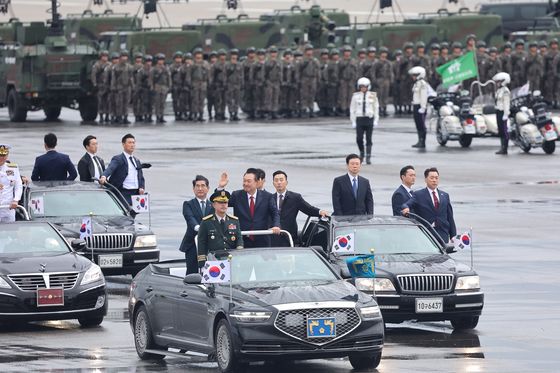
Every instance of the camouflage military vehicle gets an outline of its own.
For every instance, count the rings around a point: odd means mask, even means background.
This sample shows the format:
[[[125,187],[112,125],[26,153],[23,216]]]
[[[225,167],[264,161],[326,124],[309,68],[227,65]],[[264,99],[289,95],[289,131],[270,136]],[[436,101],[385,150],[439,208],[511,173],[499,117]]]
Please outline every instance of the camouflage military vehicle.
[[[80,43],[97,42],[103,32],[117,31],[138,30],[142,29],[142,19],[135,16],[130,16],[125,13],[114,13],[108,8],[104,13],[95,13],[90,10],[86,10],[80,14],[68,14],[64,20],[64,28],[65,34],[68,40],[73,43]]]
[[[17,27],[22,23],[16,18],[12,19],[10,19],[9,22],[4,22],[0,23],[0,40],[4,42],[15,42],[16,40],[16,33]]]
[[[543,17],[539,17],[534,20],[533,26],[524,31],[518,31],[510,33],[509,40],[513,42],[518,39],[522,39],[526,41],[537,41],[545,40],[547,43],[553,39],[560,39],[560,23],[558,19],[559,14],[557,15],[552,15]]]
[[[10,120],[16,122],[26,121],[27,112],[42,109],[49,120],[57,119],[62,107],[78,108],[84,121],[94,120],[97,115],[97,104],[89,78],[92,64],[97,58],[97,51],[90,46],[68,43],[63,33],[62,23],[56,9],[56,0],[52,0],[53,14],[50,26],[40,22],[32,22],[28,24],[14,22],[15,32],[14,42],[0,42],[0,106],[8,106]]]
[[[356,49],[371,46],[384,46],[392,50],[398,49],[403,47],[404,43],[411,41],[423,41],[428,45],[438,40],[438,31],[436,25],[422,24],[414,24],[389,23],[385,24],[356,24],[351,27],[345,27],[337,28],[336,33],[336,45],[354,45]]]
[[[132,55],[137,52],[145,53],[153,55],[160,53],[164,53],[169,62],[171,60],[174,52],[178,50],[183,51],[190,51],[197,47],[201,46],[202,37],[199,31],[192,30],[186,31],[175,28],[156,28],[154,29],[145,29],[137,31],[107,32],[101,33],[99,45],[101,49],[105,49],[111,52],[117,52],[124,49],[129,51]]]

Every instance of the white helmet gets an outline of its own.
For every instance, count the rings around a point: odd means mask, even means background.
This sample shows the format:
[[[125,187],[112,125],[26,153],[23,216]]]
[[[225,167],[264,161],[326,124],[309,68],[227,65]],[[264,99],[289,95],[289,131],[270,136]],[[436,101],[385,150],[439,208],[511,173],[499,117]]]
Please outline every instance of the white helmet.
[[[367,86],[367,87],[369,91],[371,83],[369,79],[365,77],[361,77],[363,78],[358,79],[357,84],[358,89],[362,86]]]
[[[509,74],[505,72],[500,72],[493,76],[492,80],[496,82],[500,82],[504,85],[506,85],[510,83],[511,79]]]
[[[410,75],[417,75],[418,80],[419,79],[421,79],[425,78],[426,74],[426,69],[420,66],[416,66],[412,68],[408,71],[409,76]]]

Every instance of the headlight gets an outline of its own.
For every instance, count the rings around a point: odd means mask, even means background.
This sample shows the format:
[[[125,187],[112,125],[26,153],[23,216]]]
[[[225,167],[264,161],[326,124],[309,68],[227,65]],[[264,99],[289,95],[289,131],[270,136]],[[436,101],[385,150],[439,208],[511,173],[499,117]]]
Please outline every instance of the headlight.
[[[366,307],[360,308],[360,312],[363,319],[372,319],[377,318],[381,316],[380,309],[378,306],[368,306],[370,307]]]
[[[95,264],[90,265],[92,266],[86,271],[80,285],[84,285],[99,281],[103,281],[104,283],[104,277],[101,270],[99,266]]]
[[[457,282],[455,288],[455,290],[476,290],[480,289],[480,285],[479,276],[460,276],[462,277],[458,277]]]
[[[395,288],[391,280],[386,278],[355,278],[355,285],[358,290],[371,292],[375,291],[376,292],[396,292]]]
[[[156,237],[155,235],[146,235],[142,236],[137,236],[134,244],[134,248],[138,248],[153,247],[157,246],[157,242]]]
[[[372,292],[374,291],[374,285],[375,279],[371,278],[356,278],[355,281],[355,285],[358,290]]]
[[[396,292],[396,290],[391,280],[386,278],[376,278],[375,281],[375,291],[378,292]]]
[[[8,282],[1,277],[0,278],[0,288],[5,288],[10,289],[11,287]]]
[[[240,322],[255,323],[260,322],[264,322],[270,319],[272,312],[268,311],[235,311],[229,316]]]

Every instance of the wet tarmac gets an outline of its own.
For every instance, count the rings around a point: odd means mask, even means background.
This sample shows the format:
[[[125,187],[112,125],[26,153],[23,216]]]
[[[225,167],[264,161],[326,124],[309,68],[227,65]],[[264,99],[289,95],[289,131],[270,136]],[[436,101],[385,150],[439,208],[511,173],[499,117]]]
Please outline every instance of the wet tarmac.
[[[560,155],[547,156],[539,148],[526,155],[512,146],[508,157],[493,155],[498,146],[498,139],[475,139],[470,149],[462,149],[456,142],[442,148],[437,145],[434,134],[429,134],[426,152],[409,148],[416,139],[412,118],[386,118],[374,132],[374,156],[372,165],[364,165],[362,175],[369,178],[373,186],[376,214],[390,214],[390,196],[399,183],[398,172],[403,165],[414,164],[419,175],[428,166],[440,168],[442,189],[450,193],[459,232],[473,228],[474,266],[480,275],[485,297],[485,306],[478,327],[470,333],[455,333],[448,323],[408,323],[388,326],[382,361],[377,372],[558,372],[560,364],[560,287],[559,283],[560,253],[556,239],[560,217]],[[289,189],[302,193],[309,202],[330,211],[330,192],[333,178],[345,172],[344,155],[356,151],[354,133],[347,122],[340,118],[267,122],[213,123],[198,124],[169,122],[160,126],[143,124],[120,127],[80,124],[76,112],[64,110],[60,121],[47,124],[39,113],[31,114],[29,123],[9,124],[5,110],[0,110],[0,141],[13,144],[10,160],[18,163],[23,174],[30,175],[35,157],[43,151],[42,137],[47,131],[54,131],[59,137],[59,151],[68,153],[75,163],[83,155],[82,139],[90,133],[98,136],[101,156],[107,161],[121,151],[120,138],[129,131],[137,137],[137,157],[155,166],[146,171],[147,189],[152,194],[152,214],[137,217],[147,223],[151,220],[164,259],[181,258],[178,247],[186,227],[180,210],[184,199],[192,198],[191,180],[198,173],[206,175],[214,187],[222,170],[228,170],[231,180],[229,189],[240,188],[242,172],[248,167],[260,167],[268,171],[267,189],[272,190],[271,176],[273,171],[283,168],[289,175]],[[128,277],[110,278],[110,311],[100,328],[82,329],[76,321],[49,322],[4,326],[0,332],[0,370],[7,372],[39,371],[52,372],[158,372],[162,371],[217,372],[215,364],[194,362],[174,357],[166,358],[163,363],[142,362],[136,356],[126,308]],[[292,362],[287,365],[252,365],[249,372],[351,372],[351,366],[346,359]],[[452,254],[466,263],[470,262],[470,252]],[[424,181],[418,176],[416,188],[422,187]]]

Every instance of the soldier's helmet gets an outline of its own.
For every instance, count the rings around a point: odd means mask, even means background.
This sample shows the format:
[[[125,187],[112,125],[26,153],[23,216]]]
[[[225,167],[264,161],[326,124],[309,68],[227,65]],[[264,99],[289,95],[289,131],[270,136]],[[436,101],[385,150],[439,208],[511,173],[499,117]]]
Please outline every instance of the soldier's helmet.
[[[322,50],[321,48],[320,55],[327,55],[329,54],[329,50],[327,48],[323,48]]]
[[[256,51],[255,47],[248,47],[246,53],[248,54],[255,53]]]
[[[557,38],[554,38],[550,40],[549,44],[550,46],[554,44],[557,44],[558,46],[559,42]]]
[[[465,39],[466,43],[467,42],[472,39],[472,40],[476,40],[476,35],[474,34],[468,34]]]
[[[139,52],[136,52],[134,55],[135,60],[136,59],[140,59],[143,58],[143,53]]]
[[[485,41],[481,40],[478,40],[476,43],[476,47],[479,48],[485,48],[487,46]]]
[[[511,49],[512,47],[512,43],[508,41],[509,42],[504,43],[503,48],[503,49],[507,49],[507,48]]]
[[[299,57],[303,56],[303,54],[301,50],[297,49],[294,52],[294,57]]]
[[[112,52],[110,56],[111,60],[114,60],[119,58],[119,53],[117,52]]]
[[[329,43],[325,46],[330,50],[337,47],[336,46],[334,43],[333,43]]]
[[[339,53],[338,49],[334,48],[333,47],[330,51],[330,55],[332,56],[335,55],[339,55]]]
[[[375,46],[369,46],[367,50],[368,54],[370,53],[374,53],[378,51],[377,50]]]
[[[266,54],[266,50],[263,48],[261,48],[257,50],[257,55],[264,55]]]
[[[443,41],[440,45],[441,49],[449,49],[449,43],[444,41],[444,43]]]
[[[497,48],[493,46],[494,47],[490,47],[489,49],[489,53],[498,53],[498,49]]]
[[[379,48],[379,53],[389,53],[389,51],[387,47],[383,46]]]
[[[440,50],[441,48],[440,44],[436,43],[434,43],[431,45],[431,49],[434,50]]]
[[[359,48],[358,55],[363,54],[367,54],[367,52],[366,48],[361,48],[360,50]]]
[[[99,54],[100,58],[102,56],[109,56],[109,52],[106,50],[102,50]]]
[[[516,40],[515,41],[515,46],[518,47],[516,46],[520,45],[524,46],[525,43],[523,39],[518,39]]]
[[[545,40],[540,40],[538,44],[538,47],[541,48],[545,47],[546,48],[548,46]]]
[[[128,57],[129,55],[128,51],[126,50],[122,50],[120,51],[120,55],[121,57],[125,56]]]
[[[212,50],[209,54],[210,59],[212,57],[217,57],[217,52],[214,50]]]
[[[275,46],[270,46],[268,50],[269,53],[278,53],[278,48]]]
[[[411,42],[406,42],[403,47],[404,50],[408,49],[412,49],[414,48],[414,44]]]
[[[173,59],[180,58],[184,57],[183,56],[183,53],[180,51],[176,51],[173,55]]]
[[[218,50],[217,54],[220,56],[224,56],[228,54],[227,53],[225,49],[222,49]]]
[[[283,52],[283,56],[289,56],[293,55],[292,51],[291,49],[287,49]]]
[[[151,61],[149,62],[153,61],[153,59],[152,55],[147,54],[147,55],[144,56],[144,62],[148,62]]]
[[[348,45],[345,45],[342,49],[343,52],[352,52],[352,47]]]
[[[421,48],[425,48],[425,43],[422,41],[418,41],[416,44],[416,49]]]
[[[312,50],[314,49],[313,45],[309,44],[307,44],[304,49],[306,50],[304,51]]]
[[[535,41],[531,41],[528,46],[530,47],[528,48],[532,48],[535,47],[535,49],[538,45],[539,44]]]
[[[156,60],[165,60],[166,57],[165,54],[161,53],[157,53],[159,54],[156,54]]]
[[[236,48],[232,48],[234,49],[231,49],[229,53],[231,54],[229,55],[239,55],[239,50]]]
[[[193,57],[192,53],[188,52],[186,53],[185,53],[183,57],[185,61],[186,60],[191,60]]]
[[[402,53],[404,52],[400,49],[397,49],[394,51],[394,55],[397,56],[404,54]]]
[[[455,41],[457,42],[453,42],[452,44],[452,47],[453,49],[458,48],[462,48],[462,46],[461,42]]]
[[[199,47],[198,47],[194,49],[193,53],[194,55],[199,54],[203,54],[203,49]]]

